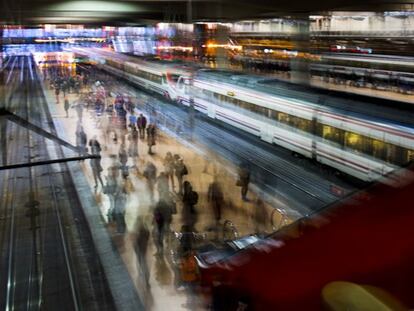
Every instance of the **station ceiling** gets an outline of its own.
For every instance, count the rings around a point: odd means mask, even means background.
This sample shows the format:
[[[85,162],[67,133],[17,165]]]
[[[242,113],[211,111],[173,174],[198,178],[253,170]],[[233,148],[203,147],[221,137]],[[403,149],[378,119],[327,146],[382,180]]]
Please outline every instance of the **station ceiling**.
[[[119,25],[132,25],[149,24],[157,22],[220,21],[228,21],[286,16],[291,16],[300,18],[308,15],[332,11],[401,11],[414,10],[414,0],[295,0],[182,0],[145,0],[133,1],[75,0],[0,0],[0,23],[32,24],[47,23],[73,23]]]

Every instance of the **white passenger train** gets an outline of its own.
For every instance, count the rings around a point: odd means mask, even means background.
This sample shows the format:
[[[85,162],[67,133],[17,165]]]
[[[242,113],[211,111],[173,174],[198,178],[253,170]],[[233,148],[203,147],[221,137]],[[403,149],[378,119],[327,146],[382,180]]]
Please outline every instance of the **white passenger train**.
[[[205,69],[194,69],[173,63],[139,60],[110,52],[94,51],[93,56],[99,58],[98,64],[103,69],[147,89],[158,93],[186,106],[193,104],[196,109],[212,118],[217,119],[257,136],[267,142],[279,145],[304,156],[308,157],[365,181],[375,180],[396,168],[407,163],[414,158],[414,129],[385,120],[365,116],[318,104],[318,98],[313,96],[288,97],[279,95],[284,93],[276,81],[230,72]],[[344,100],[334,97],[328,97],[328,100]]]

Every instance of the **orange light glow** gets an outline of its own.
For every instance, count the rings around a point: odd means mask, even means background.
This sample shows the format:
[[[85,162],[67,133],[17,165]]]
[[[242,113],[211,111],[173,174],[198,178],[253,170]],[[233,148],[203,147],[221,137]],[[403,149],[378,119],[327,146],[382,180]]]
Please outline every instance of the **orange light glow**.
[[[158,50],[172,50],[185,51],[189,51],[189,52],[193,51],[193,47],[177,46],[159,46],[155,48]]]
[[[237,45],[223,44],[207,43],[209,44],[203,45],[202,46],[202,47],[213,48],[223,48],[235,50],[242,50],[242,46]]]

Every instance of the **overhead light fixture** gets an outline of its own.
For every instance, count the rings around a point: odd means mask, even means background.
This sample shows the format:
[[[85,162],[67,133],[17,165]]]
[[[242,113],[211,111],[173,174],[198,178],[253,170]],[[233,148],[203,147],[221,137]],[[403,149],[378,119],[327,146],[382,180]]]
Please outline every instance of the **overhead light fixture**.
[[[89,1],[78,1],[67,1],[47,6],[45,9],[49,11],[75,12],[100,12],[123,13],[127,13],[137,11],[140,9],[137,5],[131,3],[121,2],[93,0]]]

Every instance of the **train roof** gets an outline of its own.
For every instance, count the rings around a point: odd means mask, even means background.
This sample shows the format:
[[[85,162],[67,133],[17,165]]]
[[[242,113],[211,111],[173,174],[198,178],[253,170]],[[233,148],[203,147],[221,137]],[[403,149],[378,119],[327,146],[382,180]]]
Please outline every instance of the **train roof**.
[[[220,82],[225,84],[247,88],[277,96],[298,100],[302,102],[327,107],[333,110],[338,110],[343,114],[352,114],[359,117],[363,116],[365,118],[369,117],[377,122],[379,121],[386,123],[387,120],[402,127],[412,130],[414,125],[414,104],[411,104],[387,99],[375,98],[363,95],[347,93],[310,86],[301,85],[273,78],[247,74],[225,70],[199,70],[196,76],[197,79]]]

